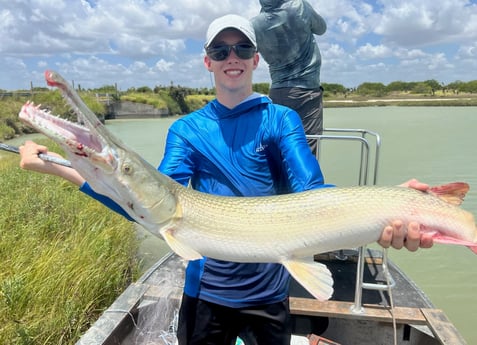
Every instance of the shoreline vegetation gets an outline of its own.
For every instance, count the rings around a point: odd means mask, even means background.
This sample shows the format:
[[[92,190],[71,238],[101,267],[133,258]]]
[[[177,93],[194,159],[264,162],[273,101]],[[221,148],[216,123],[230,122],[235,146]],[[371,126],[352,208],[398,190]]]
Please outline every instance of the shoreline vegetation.
[[[137,256],[138,240],[133,224],[113,212],[105,212],[105,207],[78,191],[76,186],[55,177],[24,171],[18,167],[18,156],[3,151],[0,155],[0,180],[2,187],[0,191],[0,261],[2,265],[0,272],[0,344],[28,345],[33,344],[75,344],[78,339],[127,286],[139,277],[139,260]],[[51,148],[58,151],[53,142],[43,141]]]
[[[468,93],[456,95],[448,95],[440,93],[433,95],[417,95],[406,93],[400,93],[379,97],[367,97],[354,94],[350,95],[343,94],[339,95],[325,95],[323,102],[325,110],[329,108],[365,107],[388,106],[477,106],[477,93]],[[34,133],[32,129],[21,123],[18,118],[18,113],[25,102],[31,100],[36,104],[40,104],[42,108],[47,109],[54,114],[71,120],[72,115],[71,111],[57,91],[49,91],[45,93],[33,93],[29,96],[18,96],[2,97],[0,92],[0,142],[24,135]],[[115,102],[125,101],[134,103],[150,105],[159,109],[167,109],[165,116],[177,116],[198,109],[215,98],[215,95],[189,95],[184,97],[183,110],[169,98],[167,102],[157,94],[131,94],[124,96],[119,100],[114,101],[114,97],[110,97],[106,100],[103,96],[88,92],[79,93],[87,105],[100,119],[113,119],[108,114],[108,105],[111,100]],[[123,118],[141,118],[141,115],[131,115]]]
[[[374,97],[370,98],[359,97],[349,98],[336,98],[330,99],[324,98],[324,108],[351,107],[387,106],[477,106],[477,94],[460,95],[456,96],[437,95],[433,96],[413,95],[407,95],[404,94],[400,95],[389,96],[378,98]]]
[[[477,80],[466,82],[458,81],[445,85],[434,80],[428,80],[421,82],[404,82],[398,81],[385,85],[381,83],[364,82],[356,88],[347,88],[340,84],[321,83],[324,89],[324,108],[378,106],[477,106]],[[84,90],[78,85],[77,90],[86,105],[101,119],[114,119],[115,104],[130,102],[150,106],[153,110],[158,109],[161,116],[174,116],[186,114],[200,108],[215,98],[215,90],[206,88],[193,88],[171,85],[169,86],[157,86],[153,89],[146,86],[119,91],[116,85],[108,85],[95,89]],[[18,113],[24,103],[28,100],[41,105],[56,115],[70,119],[73,115],[58,91],[44,87],[32,87],[31,90],[21,90],[9,92],[0,89],[0,141],[8,140],[21,135],[31,133],[31,129],[23,125],[18,119]],[[268,95],[270,85],[266,83],[253,84],[253,91]],[[141,118],[140,111],[143,108],[138,105],[137,109],[126,116],[130,118]]]

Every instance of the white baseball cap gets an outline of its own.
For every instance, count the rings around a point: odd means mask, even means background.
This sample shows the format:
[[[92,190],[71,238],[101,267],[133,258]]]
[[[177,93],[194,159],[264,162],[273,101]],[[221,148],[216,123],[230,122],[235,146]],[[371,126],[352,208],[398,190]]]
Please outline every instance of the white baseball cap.
[[[247,19],[238,15],[233,14],[229,14],[218,18],[211,22],[208,28],[206,36],[205,48],[207,48],[213,41],[219,33],[226,29],[235,29],[239,31],[245,35],[256,48],[257,46],[256,39],[254,29],[252,23]]]

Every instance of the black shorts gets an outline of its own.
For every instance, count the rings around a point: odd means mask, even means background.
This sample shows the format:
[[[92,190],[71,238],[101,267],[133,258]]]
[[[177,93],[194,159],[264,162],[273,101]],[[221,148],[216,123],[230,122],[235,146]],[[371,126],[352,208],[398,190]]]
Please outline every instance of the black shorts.
[[[244,308],[232,308],[219,305],[188,296],[184,294],[182,298],[177,335],[178,337],[179,345],[235,345],[237,336],[242,338],[246,345],[258,344],[263,345],[289,345],[291,338],[289,303],[288,299],[277,303]]]

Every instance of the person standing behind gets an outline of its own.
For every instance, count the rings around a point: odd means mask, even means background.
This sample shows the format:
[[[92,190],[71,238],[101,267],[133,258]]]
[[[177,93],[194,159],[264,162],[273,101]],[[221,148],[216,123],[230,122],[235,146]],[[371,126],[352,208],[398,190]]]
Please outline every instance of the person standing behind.
[[[273,102],[279,104],[287,106],[295,110],[300,115],[306,135],[317,135],[322,133],[323,127],[323,89],[320,83],[321,55],[314,35],[323,35],[327,28],[325,20],[318,14],[306,0],[260,0],[261,8],[260,14],[251,19],[256,35],[258,51],[269,65],[269,71],[272,81],[269,95]],[[310,138],[308,142],[312,151],[316,155],[318,141]]]

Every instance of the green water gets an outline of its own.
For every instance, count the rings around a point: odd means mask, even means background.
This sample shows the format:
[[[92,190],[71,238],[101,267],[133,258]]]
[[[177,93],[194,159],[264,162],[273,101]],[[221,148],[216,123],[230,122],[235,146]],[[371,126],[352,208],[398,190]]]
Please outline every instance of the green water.
[[[477,215],[477,139],[475,135],[477,128],[477,107],[366,107],[360,108],[325,109],[325,128],[356,128],[365,129],[378,133],[382,139],[379,159],[377,184],[384,185],[398,184],[414,177],[430,184],[439,184],[455,181],[464,181],[470,184],[471,188],[462,207]],[[431,299],[436,307],[444,310],[470,344],[477,344],[477,327],[473,326],[477,319],[477,297],[474,293],[477,289],[477,257],[467,248],[454,246],[436,245],[431,249],[410,253],[404,250],[390,250],[390,256],[425,292]],[[140,153],[152,164],[156,166],[162,158],[164,141],[167,129],[174,119],[149,119],[147,120],[116,120],[107,122],[107,126],[127,143],[131,147]],[[356,184],[357,164],[359,151],[354,143],[330,142],[323,143],[320,161],[327,181],[339,185]],[[144,250],[152,255],[165,251],[164,242],[148,237]]]

